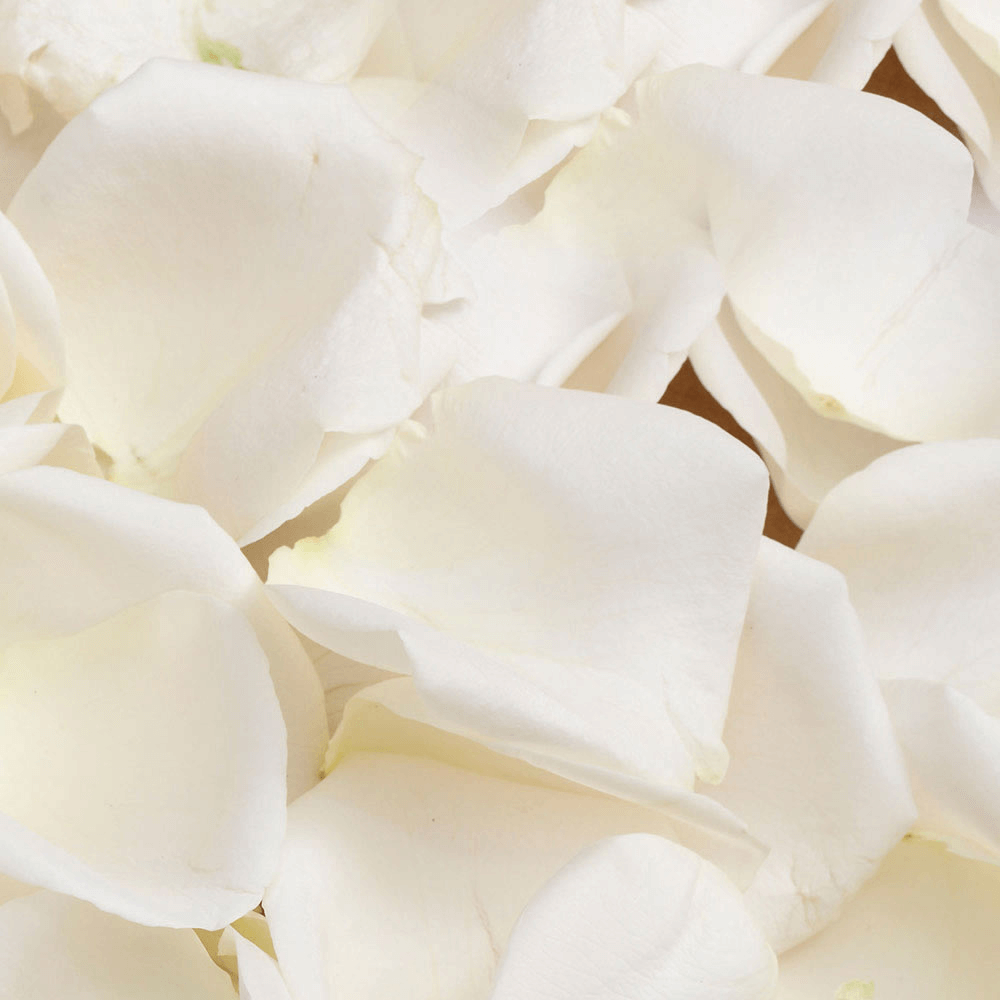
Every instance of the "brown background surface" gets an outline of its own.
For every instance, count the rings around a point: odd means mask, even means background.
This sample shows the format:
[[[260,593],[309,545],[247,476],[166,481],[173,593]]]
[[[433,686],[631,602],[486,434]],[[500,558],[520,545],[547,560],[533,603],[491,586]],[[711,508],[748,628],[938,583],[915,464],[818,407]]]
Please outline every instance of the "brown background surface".
[[[726,410],[702,386],[689,363],[685,363],[660,402],[689,411],[708,419],[751,447],[753,442]],[[902,102],[924,113],[938,124],[957,135],[957,129],[934,102],[922,92],[906,73],[894,52],[891,50],[876,70],[865,90]],[[801,536],[801,531],[786,515],[779,504],[772,488],[769,498],[765,532],[767,536],[794,547]]]

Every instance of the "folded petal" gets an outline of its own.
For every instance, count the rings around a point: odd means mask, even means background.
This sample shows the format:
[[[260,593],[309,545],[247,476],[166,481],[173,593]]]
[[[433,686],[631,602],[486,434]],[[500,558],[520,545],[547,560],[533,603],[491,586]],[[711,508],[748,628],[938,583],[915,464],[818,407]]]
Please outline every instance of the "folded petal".
[[[386,997],[487,999],[494,974],[515,924],[526,904],[581,849],[606,837],[626,833],[647,833],[673,837],[672,823],[660,813],[588,791],[423,726],[415,740],[407,738],[407,724],[397,721],[381,725],[368,713],[353,730],[359,740],[379,751],[347,751],[324,781],[292,806],[280,870],[264,901],[279,962],[292,995],[301,1000],[382,998]],[[629,894],[615,905],[626,909],[634,899]]]
[[[723,783],[704,792],[733,811],[771,851],[747,891],[747,904],[779,954],[821,928],[834,917],[845,900],[869,878],[882,859],[911,826],[915,813],[904,764],[879,687],[865,660],[859,625],[849,602],[843,577],[828,567],[766,539],[759,558],[736,669],[725,734],[732,761]]]
[[[27,87],[37,91],[66,119],[81,111],[104,90],[122,80],[154,56],[190,57],[193,52],[193,3],[189,0],[148,0],[139,12],[113,0],[97,0],[88,8],[87,17],[81,18],[73,0],[13,0],[5,5],[8,18],[0,47],[0,72],[17,78]]]
[[[270,603],[256,575],[231,539],[200,509],[153,498],[91,477],[53,468],[38,468],[9,474],[0,478],[0,570],[4,599],[0,606],[0,631],[5,643],[39,640],[80,632],[130,607],[172,590],[185,590],[208,595],[233,606],[247,617],[266,656],[288,733],[289,793],[292,798],[316,782],[328,736],[320,687],[311,663],[291,629]]]
[[[967,695],[946,684],[910,679],[885,680],[882,687],[910,768],[919,815],[914,832],[932,839],[943,840],[952,851],[980,860],[1000,863],[1000,798],[996,795],[1000,784],[1000,720]]]
[[[7,1000],[135,1000],[140,997],[150,1000],[236,1000],[228,976],[212,962],[193,931],[144,927],[100,911],[85,902],[47,892],[41,892],[0,906],[0,994]]]
[[[912,446],[883,457],[830,492],[801,541],[801,550],[842,570],[860,617],[873,668],[886,682],[887,695],[906,753],[921,811],[918,829],[974,854],[1000,857],[993,819],[998,789],[996,770],[1000,689],[994,664],[999,641],[994,609],[1000,597],[1000,543],[996,530],[996,514],[1000,500],[1000,442],[991,439]]]
[[[409,0],[399,0],[360,72],[361,77],[392,78],[391,91],[370,95],[369,105],[383,123],[424,159],[419,175],[421,186],[440,204],[443,217],[452,228],[468,224],[562,160],[573,147],[584,141],[599,115],[627,90],[637,69],[626,48],[626,4],[621,0],[594,0],[583,17],[575,0],[530,0],[512,5],[494,0],[450,1],[432,7]]]
[[[84,898],[135,921],[173,926],[220,927],[255,906],[272,874],[284,829],[285,775],[284,731],[264,654],[244,616],[216,598],[175,591],[127,609],[83,631],[61,637],[15,643],[0,652],[0,760],[0,863],[17,878]]]
[[[598,395],[485,379],[433,396],[427,424],[404,427],[391,451],[347,495],[338,524],[325,536],[273,554],[270,591],[294,625],[312,639],[349,658],[412,676],[423,697],[455,725],[568,776],[597,772],[650,781],[664,789],[690,785],[695,773],[714,781],[725,771],[726,751],[720,740],[735,653],[766,501],[764,468],[750,451],[713,426],[684,412]]]
[[[909,1000],[940,1000],[992,996],[1000,973],[1000,958],[994,945],[995,929],[1000,918],[1000,871],[994,866],[959,858],[936,846],[909,839],[890,855],[874,879],[847,905],[841,918],[820,934],[781,957],[778,1000],[905,998]]]
[[[65,123],[65,119],[60,115],[37,94],[26,94],[18,83],[14,83],[15,89],[12,98],[20,105],[27,104],[26,112],[30,117],[30,123],[15,131],[6,115],[7,88],[12,86],[11,78],[0,78],[0,211],[5,211],[21,183],[38,161],[44,151]]]
[[[778,373],[743,333],[730,307],[725,304],[717,320],[706,329],[691,347],[690,360],[700,381],[754,439],[771,472],[773,485],[784,510],[801,528],[805,526],[828,491],[847,476],[866,467],[873,460],[905,443],[843,420],[830,419],[813,409],[799,391]]]
[[[436,212],[412,180],[419,161],[376,128],[347,91],[191,63],[155,62],[101,98],[61,133],[11,204],[10,212],[56,288],[68,341],[68,389],[59,415],[82,426],[112,460],[111,475],[117,481],[204,506],[239,539],[295,494],[318,460],[327,433],[341,434],[343,446],[389,429],[417,406],[432,383],[421,357],[423,291],[439,258]],[[343,475],[354,475],[360,464],[346,461]]]
[[[575,1000],[583,996],[599,1000],[656,1000],[668,996],[725,1000],[763,1000],[772,996],[777,974],[775,959],[735,888],[720,872],[684,848],[648,833],[611,838],[581,852],[533,898],[517,922],[496,978],[491,1000]]]
[[[997,164],[1000,153],[1000,95],[998,88],[999,67],[989,59],[995,59],[996,38],[973,23],[982,17],[982,9],[975,11],[975,6],[937,0],[924,0],[895,38],[894,46],[907,72],[958,126],[975,157],[978,175],[994,204],[1000,204],[1000,169]]]
[[[220,943],[220,951],[224,954],[232,955],[236,962],[240,994],[240,1000],[289,1000],[290,996],[274,959],[253,942],[229,926],[223,933]]]
[[[651,80],[645,97],[664,140],[685,146],[701,192],[704,215],[736,315],[748,336],[763,354],[822,413],[869,422],[865,362],[917,296],[921,286],[962,234],[968,209],[971,162],[956,140],[912,109],[874,96],[793,81],[741,76],[692,67]],[[891,272],[878,265],[892,258]],[[775,139],[761,144],[762,131]]]
[[[63,381],[64,350],[55,295],[39,264],[19,232],[6,216],[0,214],[0,400],[59,386]]]
[[[203,6],[199,13],[201,58],[207,61],[220,61],[258,72],[323,83],[341,82],[350,79],[363,61],[392,7],[391,0],[344,0],[333,5],[317,0],[284,0],[279,4],[266,0],[218,0]]]
[[[91,445],[82,429],[78,426],[55,423],[41,423],[10,427],[2,427],[3,415],[0,411],[0,474],[39,465],[46,465],[66,468],[88,475],[101,475]],[[10,404],[0,404],[1,411]]]
[[[746,62],[743,69],[766,69],[775,75],[805,79],[859,89],[864,86],[889,49],[897,32],[920,4],[919,0],[826,0],[811,7],[823,9],[802,33],[769,66],[761,64],[759,59]]]

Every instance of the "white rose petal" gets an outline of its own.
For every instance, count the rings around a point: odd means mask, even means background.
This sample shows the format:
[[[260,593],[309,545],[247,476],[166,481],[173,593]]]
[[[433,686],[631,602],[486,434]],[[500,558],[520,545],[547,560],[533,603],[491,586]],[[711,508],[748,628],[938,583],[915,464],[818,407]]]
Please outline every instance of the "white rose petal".
[[[7,1000],[207,1000],[236,1000],[229,977],[212,962],[193,931],[144,927],[100,911],[85,902],[47,892],[41,892],[0,906],[0,995]]]
[[[58,310],[54,293],[33,254],[16,228],[6,217],[0,214],[0,401],[60,386],[64,376],[64,347],[59,328]]]
[[[584,996],[598,1000],[658,1000],[670,996],[701,1000],[765,1000],[773,995],[777,971],[774,957],[731,883],[716,869],[682,847],[650,834],[634,834],[608,839],[578,854],[532,899],[514,927],[490,1000],[577,1000]]]
[[[956,857],[939,846],[909,840],[891,853],[875,878],[848,904],[841,918],[820,934],[782,956],[777,997],[781,1000],[966,1000],[993,996],[1000,973],[1000,961],[995,944],[995,932],[1000,916],[1000,868]]]
[[[750,832],[771,850],[747,892],[747,904],[779,954],[827,924],[911,826],[915,812],[905,768],[878,685],[867,664],[856,615],[849,603],[843,578],[829,568],[766,539],[760,555],[738,659],[725,734],[732,764],[722,784],[703,791],[747,822]]]
[[[342,482],[369,458],[362,442],[383,433],[414,410],[436,377],[422,353],[422,306],[438,261],[435,210],[412,182],[417,161],[371,123],[348,92],[195,64],[158,62],[145,68],[67,125],[20,190],[9,210],[56,288],[68,343],[68,387],[59,415],[82,426],[113,461],[111,476],[118,481],[205,506],[230,533],[247,543],[317,498],[298,489],[317,464],[336,465]],[[324,493],[339,484],[325,476],[317,487]]]
[[[214,598],[175,591],[129,609],[73,635],[8,644],[1,654],[4,695],[0,704],[0,837],[4,866],[18,878],[87,898],[104,908],[143,922],[182,926],[219,926],[255,905],[273,864],[284,829],[284,762],[282,721],[271,690],[266,659],[243,615]]]
[[[713,426],[686,413],[594,394],[484,380],[434,395],[427,423],[405,426],[392,450],[347,494],[339,523],[325,536],[273,554],[269,579],[271,593],[296,627],[319,643],[354,660],[414,676],[416,687],[439,720],[555,772],[607,788],[639,779],[664,790],[690,786],[696,774],[713,781],[724,774],[727,756],[721,739],[731,676],[764,509],[764,470],[755,455]]]
[[[784,510],[802,528],[808,523],[821,499],[842,479],[866,466],[875,459],[904,443],[844,420],[829,419],[812,408],[801,394],[774,369],[746,337],[728,306],[724,306],[717,321],[702,333],[692,346],[689,358],[700,381],[754,439],[772,474],[772,483]]]
[[[988,4],[965,0],[925,0],[895,38],[894,45],[906,70],[957,125],[975,157],[978,176],[994,205],[1000,205],[1000,92],[1000,33],[995,12]]]
[[[299,1000],[335,997],[351,1000],[389,996],[485,998],[509,936],[525,905],[565,863],[593,842],[621,833],[648,833],[673,838],[677,830],[670,819],[656,811],[591,792],[447,734],[390,717],[383,709],[362,703],[356,716],[349,708],[345,751],[326,780],[290,807],[289,828],[279,873],[264,900],[277,954],[291,993]],[[768,971],[767,948],[745,917],[736,919],[740,944],[733,949],[737,966],[747,956],[746,973]],[[683,856],[682,869],[691,872],[695,856],[673,846],[671,861]],[[533,961],[522,940],[520,961]]]
[[[315,783],[326,736],[321,690],[305,651],[266,598],[258,579],[230,539],[201,512],[60,469],[36,468],[0,478],[0,576],[5,597],[0,615],[4,672],[4,765],[0,796],[5,846],[0,863],[13,877],[84,896],[106,908],[144,922],[188,926],[221,926],[254,906],[270,874],[283,827],[287,756],[289,795],[297,794]]]
[[[274,959],[252,941],[229,926],[223,933],[220,942],[220,952],[235,958],[238,976],[240,1000],[290,1000],[290,995]]]
[[[805,79],[859,89],[864,86],[889,49],[896,34],[919,5],[920,0],[823,0],[811,6],[817,16],[777,59],[772,58],[770,64],[762,64],[759,54],[744,64],[743,69],[767,70],[775,75]]]
[[[842,570],[860,617],[873,668],[881,679],[911,771],[920,814],[917,831],[946,840],[954,849],[976,856],[1000,860],[1000,764],[1000,686],[994,666],[998,642],[996,608],[1000,595],[1000,544],[996,529],[1000,498],[1000,442],[982,440],[913,446],[884,457],[838,486],[821,506],[801,543],[801,550]]]
[[[65,119],[61,116],[38,95],[25,93],[19,82],[10,77],[0,77],[0,211],[5,211],[21,183],[37,162],[46,148],[65,123]],[[7,102],[5,98],[9,94],[30,118],[30,124],[15,132],[5,114]]]

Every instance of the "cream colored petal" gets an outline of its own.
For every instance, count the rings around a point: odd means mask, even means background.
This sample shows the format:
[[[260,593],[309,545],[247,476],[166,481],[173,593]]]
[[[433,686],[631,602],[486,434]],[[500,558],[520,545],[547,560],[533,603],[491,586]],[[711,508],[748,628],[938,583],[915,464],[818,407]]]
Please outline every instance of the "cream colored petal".
[[[339,522],[326,536],[272,555],[269,582],[283,611],[300,631],[343,656],[413,676],[424,697],[454,723],[519,751],[541,754],[555,767],[616,772],[672,789],[689,783],[696,773],[716,781],[725,770],[726,754],[720,736],[764,502],[765,470],[751,452],[705,422],[686,413],[601,395],[484,380],[435,395],[427,423],[406,426],[389,454],[361,479],[345,500]]]
[[[352,77],[366,56],[392,6],[389,0],[341,0],[333,5],[319,0],[248,0],[216,0],[201,6],[198,19],[202,38],[202,57],[236,64],[240,67],[259,72],[322,83],[343,82]]]
[[[193,931],[144,927],[102,912],[81,901],[44,891],[0,906],[0,995],[7,1000],[206,1000],[236,1000],[229,977],[212,963]]]
[[[327,88],[211,66],[154,61],[96,102],[60,134],[9,208],[56,288],[68,341],[69,386],[59,414],[82,425],[113,461],[111,474],[117,481],[205,506],[234,537],[241,538],[293,501],[318,460],[326,433],[366,436],[381,433],[411,413],[429,389],[421,348],[423,292],[439,257],[436,211],[412,181],[419,162],[372,123],[345,88]]]
[[[9,645],[0,653],[0,760],[0,854],[4,868],[18,879],[86,898],[102,908],[140,922],[178,927],[220,927],[255,906],[274,871],[285,822],[285,735],[265,656],[244,616],[215,598],[175,591],[127,609],[78,633]]]
[[[706,796],[681,789],[668,789],[592,767],[567,768],[528,751],[516,750],[458,726],[423,697],[411,678],[397,677],[383,682],[366,684],[346,705],[341,723],[329,745],[326,770],[331,771],[351,753],[387,751],[437,760],[513,780],[591,794],[595,791],[648,808],[671,825],[671,837],[726,872],[742,889],[748,886],[767,850],[747,832],[746,824],[729,810]]]
[[[626,5],[620,0],[594,0],[583,13],[575,0],[533,0],[512,4],[492,0],[450,1],[433,6],[400,0],[359,74],[363,77],[390,77],[412,84],[396,88],[396,100],[378,102],[381,120],[425,161],[419,175],[421,185],[439,204],[450,227],[466,226],[561,160],[578,143],[585,141],[599,114],[614,103],[629,86],[638,68],[625,46]]]
[[[91,0],[84,18],[74,0],[5,0],[5,27],[0,44],[0,73],[12,75],[29,88],[37,91],[66,119],[80,112],[103,91],[121,81],[149,59],[160,55],[191,59],[196,53],[193,0],[143,0],[141,8],[114,0]]]
[[[773,996],[778,971],[775,958],[737,891],[720,872],[690,852],[657,836],[632,834],[603,841],[581,852],[532,899],[516,924],[491,993],[491,1000],[576,1000],[584,996],[598,1000],[656,1000],[668,996],[710,1000],[764,1000]]]
[[[65,468],[87,475],[101,476],[93,450],[82,429],[78,426],[53,423],[43,423],[9,428],[0,427],[0,475],[16,470],[29,468],[35,465],[47,465]]]
[[[1000,95],[996,69],[985,64],[954,23],[957,5],[949,5],[938,0],[925,0],[894,39],[894,46],[906,70],[923,89],[961,129],[963,136],[975,155],[979,177],[994,203],[1000,205],[1000,174],[997,169],[1000,129]]]
[[[908,840],[891,854],[873,880],[847,905],[842,916],[825,931],[781,957],[778,1000],[958,1000],[993,996],[1000,973],[1000,957],[995,946],[995,929],[1000,918],[1000,868],[962,859],[945,852],[942,847]]]
[[[59,325],[59,315],[54,292],[34,255],[14,225],[0,213],[0,399],[61,386],[64,373],[64,347]]]
[[[772,481],[783,508],[800,527],[805,527],[825,495],[842,479],[866,467],[873,460],[905,443],[859,426],[822,415],[812,408],[798,391],[777,372],[743,334],[729,307],[725,305],[716,323],[709,326],[693,345],[689,357],[700,381],[753,437],[772,473]]]
[[[846,576],[852,600],[859,614],[874,671],[886,681],[886,693],[911,769],[920,812],[918,830],[942,838],[969,853],[998,857],[995,823],[1000,685],[993,665],[998,641],[994,608],[1000,597],[1000,549],[995,528],[1000,501],[1000,441],[981,440],[912,446],[882,458],[832,490],[803,537],[800,549],[839,568]]]
[[[643,19],[643,23],[659,29],[652,71],[659,72],[697,63],[735,69],[744,67],[753,72],[763,72],[784,49],[818,17],[829,0],[687,0],[632,0],[630,6]]]
[[[240,1000],[290,1000],[290,995],[274,959],[251,940],[229,927],[223,933],[220,943],[220,951],[224,954],[232,956],[236,963],[238,978]]]
[[[77,632],[97,624],[131,606],[171,590],[187,590],[209,595],[232,605],[247,616],[266,655],[288,733],[289,794],[292,798],[316,782],[328,736],[320,687],[313,667],[293,632],[270,603],[255,573],[232,541],[198,508],[171,503],[66,470],[38,468],[6,475],[0,479],[0,575],[5,599],[0,604],[0,631],[5,643],[42,639]]]
[[[756,66],[774,74],[861,89],[888,51],[896,33],[919,6],[919,0],[833,0],[824,4],[824,10],[809,26],[770,66]]]
[[[405,724],[390,723],[378,733],[369,714],[356,730],[362,741],[380,743],[381,752],[349,751],[320,785],[293,805],[281,868],[264,901],[278,958],[291,994],[299,1000],[351,1000],[400,995],[414,998],[486,998],[509,935],[525,905],[561,867],[587,845],[614,834],[640,832],[672,836],[671,822],[655,812],[575,787],[423,726],[439,759],[410,756]]]
[[[972,858],[1000,864],[1000,807],[995,789],[1000,788],[1000,719],[981,708],[974,699],[947,685],[920,680],[900,679],[883,681],[883,688],[900,742],[906,754],[920,815],[914,831],[931,839],[943,840],[951,850]]]
[[[15,78],[0,76],[0,211],[5,211],[20,185],[65,123],[65,119],[52,108],[35,92],[28,98],[31,103],[28,110],[31,115],[31,124],[16,133],[4,113],[4,93],[8,88],[21,86]],[[22,100],[28,96],[22,92]]]
[[[850,605],[842,576],[828,567],[766,539],[760,555],[738,659],[725,734],[732,761],[724,782],[704,792],[733,811],[771,851],[747,892],[746,903],[779,953],[819,930],[835,917],[843,903],[873,874],[880,861],[909,829],[916,815],[904,763],[877,683],[867,665],[857,616]]]

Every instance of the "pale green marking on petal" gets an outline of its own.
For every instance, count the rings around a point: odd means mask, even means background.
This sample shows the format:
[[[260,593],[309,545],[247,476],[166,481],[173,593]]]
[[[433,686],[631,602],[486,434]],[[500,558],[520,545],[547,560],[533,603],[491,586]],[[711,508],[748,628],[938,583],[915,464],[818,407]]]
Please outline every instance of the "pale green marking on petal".
[[[200,36],[197,44],[199,57],[203,62],[215,65],[226,65],[238,69],[243,69],[241,51],[236,47],[221,40],[210,38],[206,36]]]
[[[853,980],[842,985],[838,990],[834,1000],[873,1000],[875,993],[874,981]]]

